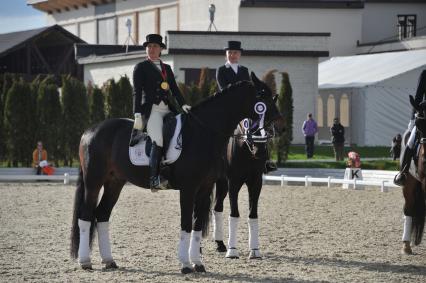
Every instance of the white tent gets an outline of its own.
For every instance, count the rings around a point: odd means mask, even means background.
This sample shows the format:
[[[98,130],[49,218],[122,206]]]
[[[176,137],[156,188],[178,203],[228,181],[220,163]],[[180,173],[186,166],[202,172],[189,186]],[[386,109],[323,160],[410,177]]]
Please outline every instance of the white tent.
[[[331,124],[332,119],[331,115],[345,117],[346,138],[349,143],[361,145],[389,145],[393,135],[404,132],[411,114],[411,108],[409,104],[408,95],[415,95],[419,76],[422,70],[426,68],[426,50],[413,50],[415,51],[393,52],[332,58],[319,64],[319,73],[318,80],[320,105],[324,105],[322,112],[318,111],[319,118],[324,119],[323,128],[318,139],[325,139],[329,138],[327,129]],[[345,108],[340,103],[342,97],[348,97],[349,107]]]

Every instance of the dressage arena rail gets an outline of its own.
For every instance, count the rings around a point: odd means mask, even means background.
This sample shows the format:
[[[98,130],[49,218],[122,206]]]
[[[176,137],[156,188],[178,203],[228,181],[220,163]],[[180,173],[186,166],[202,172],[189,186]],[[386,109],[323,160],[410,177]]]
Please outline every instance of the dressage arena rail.
[[[262,180],[267,181],[280,182],[280,186],[285,186],[289,182],[303,182],[306,187],[310,186],[314,183],[318,183],[327,184],[327,187],[330,188],[332,184],[340,184],[345,185],[352,186],[353,189],[361,189],[365,186],[380,186],[382,192],[387,192],[389,188],[396,188],[400,187],[394,184],[393,183],[393,177],[397,173],[393,171],[388,171],[387,176],[374,177],[376,170],[367,170],[362,173],[367,176],[367,180],[357,179],[358,178],[350,179],[344,179],[334,178],[330,176],[324,178],[316,177],[312,177],[307,175],[303,177],[292,177],[284,175],[276,176],[264,175]]]
[[[393,184],[393,178],[397,172],[396,171],[374,170],[363,170],[363,179],[348,179],[338,178],[344,175],[344,169],[324,169],[302,168],[279,168],[278,175],[264,175],[263,180],[267,182],[279,182],[281,186],[285,186],[290,182],[303,183],[307,187],[314,183],[325,184],[329,187],[333,184],[338,184],[350,186],[355,189],[361,189],[365,186],[379,186],[382,192],[386,192],[388,188],[394,188],[399,187]],[[35,175],[33,168],[0,168],[0,182],[15,181],[62,181],[66,184],[77,181],[78,175],[78,169],[71,167],[61,167],[56,169],[54,175]]]
[[[34,168],[0,168],[0,182],[17,181],[29,182],[34,181],[62,181],[66,184],[69,184],[72,180],[73,182],[77,181],[78,175],[78,168],[68,167],[62,167],[58,168],[55,168],[55,173],[52,175],[36,175]]]

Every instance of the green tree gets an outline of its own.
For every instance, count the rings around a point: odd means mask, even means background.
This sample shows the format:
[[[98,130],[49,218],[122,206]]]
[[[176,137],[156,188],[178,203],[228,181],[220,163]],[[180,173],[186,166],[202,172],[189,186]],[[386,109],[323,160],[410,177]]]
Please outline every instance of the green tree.
[[[105,120],[105,103],[104,96],[101,90],[96,86],[95,85],[92,89],[91,94],[89,97],[90,121],[91,125],[93,125]]]
[[[275,69],[271,70],[269,70],[263,77],[262,79],[265,83],[271,90],[272,94],[276,94],[277,92],[276,82],[275,77],[275,73],[278,71]]]
[[[63,149],[62,149],[65,154],[64,160],[66,165],[71,165],[72,167],[73,160],[78,158],[78,151],[81,135],[87,127],[89,123],[89,117],[90,119],[88,102],[85,85],[82,82],[70,76],[65,76],[62,81],[62,95],[61,99],[63,112],[63,125],[67,125],[62,133],[62,137],[64,138]]]
[[[3,73],[1,78],[0,91],[0,160],[7,158],[6,147],[6,131],[4,127],[4,118],[5,120],[4,114],[7,95],[8,90],[10,89],[16,77],[14,74],[7,73]]]
[[[33,145],[31,144],[32,138],[28,132],[31,126],[31,120],[35,118],[31,116],[31,109],[34,105],[31,105],[31,90],[28,84],[23,79],[15,80],[7,92],[4,113],[4,127],[6,135],[6,143],[8,162],[14,166],[18,166],[19,161],[26,166],[30,165],[32,149]]]
[[[281,165],[287,160],[289,152],[290,145],[293,139],[293,114],[294,108],[293,104],[292,89],[288,73],[284,72],[282,74],[282,80],[279,98],[278,99],[278,105],[279,109],[283,116],[285,123],[285,131],[282,135],[277,138],[276,142],[277,160],[279,165]]]
[[[185,100],[188,105],[194,106],[196,105],[208,97],[214,94],[217,90],[217,86],[216,81],[208,78],[208,68],[202,68],[200,74],[199,80],[197,84],[192,83],[189,87],[182,83],[179,83],[178,85]]]
[[[39,119],[39,123],[37,139],[42,141],[48,153],[49,159],[54,161],[57,164],[61,155],[61,127],[67,127],[69,126],[62,123],[62,113],[58,89],[55,80],[52,76],[47,76],[40,84],[37,97],[37,116]]]
[[[121,116],[122,109],[121,108],[121,103],[119,93],[119,88],[117,84],[114,79],[109,79],[106,83],[103,88],[106,102],[106,114],[107,118],[120,118]]]
[[[118,82],[118,89],[120,100],[119,98],[121,112],[120,117],[129,118],[133,117],[133,89],[129,79],[127,76],[122,76]]]

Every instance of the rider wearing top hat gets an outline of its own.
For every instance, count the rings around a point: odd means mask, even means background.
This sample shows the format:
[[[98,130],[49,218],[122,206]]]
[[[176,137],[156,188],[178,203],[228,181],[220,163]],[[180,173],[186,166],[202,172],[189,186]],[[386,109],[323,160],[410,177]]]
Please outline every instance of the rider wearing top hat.
[[[413,108],[413,113],[409,125],[409,130],[412,130],[406,146],[404,152],[400,158],[402,158],[401,168],[399,173],[395,176],[394,181],[395,184],[401,186],[405,184],[406,179],[414,153],[414,145],[416,138],[416,133],[417,131],[414,125],[414,117],[415,111]],[[423,70],[419,78],[418,85],[416,92],[415,98],[415,102],[417,105],[425,99],[426,99],[426,70]]]
[[[162,41],[162,36],[157,34],[150,34],[146,36],[146,42],[143,43],[143,47],[146,48],[147,58],[135,66],[133,73],[133,80],[134,94],[133,107],[135,119],[130,144],[131,147],[138,143],[138,132],[142,131],[145,126],[148,134],[152,141],[152,145],[150,157],[150,189],[160,189],[159,167],[162,156],[163,139],[162,135],[163,119],[165,115],[171,112],[177,114],[183,111],[187,113],[191,107],[186,105],[183,97],[176,83],[171,67],[160,60],[161,51],[167,47]]]
[[[240,57],[243,50],[241,47],[241,41],[228,41],[228,46],[223,49],[226,50],[226,63],[217,69],[216,76],[217,81],[219,89],[223,90],[227,85],[235,83],[239,81],[250,80],[250,76],[247,68],[239,64]],[[268,172],[276,170],[276,165],[270,159],[266,163],[266,172]]]

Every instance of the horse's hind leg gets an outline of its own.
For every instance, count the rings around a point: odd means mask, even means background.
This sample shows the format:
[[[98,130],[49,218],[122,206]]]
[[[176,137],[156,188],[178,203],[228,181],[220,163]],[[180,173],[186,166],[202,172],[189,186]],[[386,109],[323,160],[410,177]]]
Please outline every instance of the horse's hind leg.
[[[228,192],[228,183],[227,179],[218,179],[216,182],[216,189],[215,206],[212,212],[213,220],[213,237],[215,241],[217,246],[216,250],[219,252],[226,252],[227,249],[223,241],[223,203],[226,196]]]
[[[196,196],[194,210],[194,222],[193,229],[191,235],[189,254],[192,265],[193,264],[195,271],[200,272],[206,272],[205,268],[201,259],[201,243],[202,237],[207,235],[209,226],[209,219],[211,199],[210,198],[213,188],[213,183],[207,183],[201,186]]]
[[[95,178],[86,175],[84,178],[84,193],[82,202],[79,211],[78,219],[79,235],[78,262],[83,269],[91,269],[92,267],[90,256],[90,250],[91,244],[93,237],[93,232],[96,224],[95,219],[95,211],[97,203],[99,192],[102,186],[102,184]]]
[[[106,269],[114,268],[118,268],[112,256],[111,249],[109,233],[109,220],[112,210],[118,199],[121,191],[126,181],[122,180],[114,180],[104,183],[104,192],[101,200],[97,208],[95,213],[97,222],[98,240],[100,254],[102,259],[102,263],[105,264]]]
[[[249,211],[250,209],[248,221],[249,235],[249,248],[250,250],[249,259],[262,259],[259,248],[259,239],[258,216],[257,212],[258,210],[258,202],[262,186],[262,176],[260,175],[247,182],[249,197]]]

